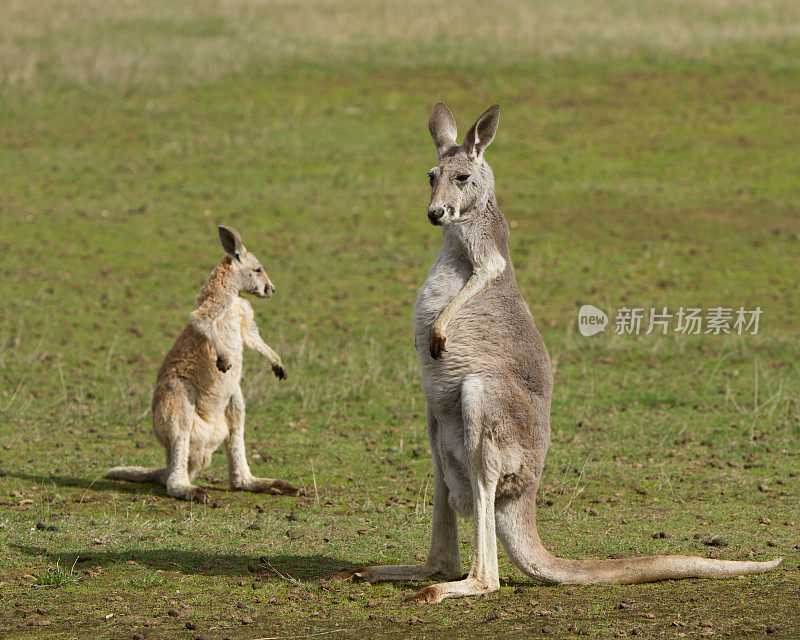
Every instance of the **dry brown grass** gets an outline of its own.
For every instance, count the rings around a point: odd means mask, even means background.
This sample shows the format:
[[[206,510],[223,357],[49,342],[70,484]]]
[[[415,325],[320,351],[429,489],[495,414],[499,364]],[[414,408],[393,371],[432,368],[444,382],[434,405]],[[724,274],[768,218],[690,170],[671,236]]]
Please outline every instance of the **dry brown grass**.
[[[797,66],[795,52],[800,35],[800,4],[795,0],[673,0],[669,1],[639,0],[532,2],[465,0],[457,4],[385,0],[281,0],[270,2],[247,0],[164,2],[160,0],[4,0],[0,6],[0,77],[4,83],[25,84],[58,79],[81,83],[98,80],[124,84],[198,82],[256,65],[267,75],[304,64],[343,71],[354,67],[415,68],[430,66],[486,68],[535,65],[539,62],[568,58],[599,63],[633,60],[753,61],[753,52],[760,51],[757,60],[780,66]]]

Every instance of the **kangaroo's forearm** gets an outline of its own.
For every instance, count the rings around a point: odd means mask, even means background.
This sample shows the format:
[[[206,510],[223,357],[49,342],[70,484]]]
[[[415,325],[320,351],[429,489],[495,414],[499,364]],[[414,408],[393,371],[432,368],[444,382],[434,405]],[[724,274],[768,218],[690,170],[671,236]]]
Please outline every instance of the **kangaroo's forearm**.
[[[268,345],[264,341],[261,336],[255,323],[250,319],[246,324],[244,338],[245,345],[261,354],[273,365],[281,363],[280,356]]]
[[[449,303],[435,320],[434,325],[439,331],[444,331],[449,323],[471,298],[484,288],[488,282],[486,278],[477,273],[469,279],[467,283]]]
[[[465,285],[443,310],[434,322],[434,327],[438,331],[443,333],[449,323],[468,301],[482,290],[505,270],[506,262],[502,257],[498,256],[493,261],[476,269]]]
[[[277,364],[281,362],[280,356],[268,345],[260,339],[247,344],[262,355],[272,364]]]

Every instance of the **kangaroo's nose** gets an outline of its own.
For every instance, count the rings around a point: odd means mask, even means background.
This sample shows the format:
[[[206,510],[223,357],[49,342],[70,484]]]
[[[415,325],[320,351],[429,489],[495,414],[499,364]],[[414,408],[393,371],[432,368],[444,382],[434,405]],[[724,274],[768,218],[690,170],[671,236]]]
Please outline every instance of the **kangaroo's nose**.
[[[444,206],[430,207],[427,213],[430,222],[434,224],[439,224],[445,212]]]

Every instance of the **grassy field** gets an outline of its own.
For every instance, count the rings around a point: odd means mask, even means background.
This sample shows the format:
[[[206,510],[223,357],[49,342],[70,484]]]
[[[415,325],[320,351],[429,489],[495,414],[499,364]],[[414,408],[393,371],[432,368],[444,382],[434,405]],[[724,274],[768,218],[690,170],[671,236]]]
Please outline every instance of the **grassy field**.
[[[98,2],[8,0],[0,5],[0,397],[0,638],[323,638],[666,637],[797,637],[800,542],[800,186],[797,162],[800,145],[800,6],[796,1],[462,2],[457,7],[417,2]],[[449,103],[463,132],[491,102],[502,103],[500,130],[486,157],[496,172],[499,203],[512,227],[510,245],[518,280],[554,360],[553,440],[541,491],[540,532],[550,550],[570,558],[677,552],[733,559],[786,557],[777,572],[739,580],[563,588],[535,586],[501,556],[501,592],[426,608],[399,603],[415,585],[328,583],[330,573],[365,563],[406,563],[427,551],[431,514],[431,473],[411,324],[413,300],[439,247],[439,232],[426,221],[427,172],[436,159],[425,121],[437,100]],[[281,354],[291,377],[281,384],[255,354],[246,356],[247,442],[254,474],[288,479],[307,487],[303,499],[229,492],[223,453],[198,482],[213,494],[208,507],[173,501],[162,488],[103,480],[104,471],[117,464],[159,464],[164,454],[150,432],[149,404],[158,365],[187,319],[197,291],[221,254],[215,231],[220,222],[238,228],[278,288],[274,299],[253,301],[263,337]],[[612,314],[620,307],[762,307],[758,336],[580,336],[576,309],[591,303]],[[471,522],[462,523],[464,569],[470,557]]]

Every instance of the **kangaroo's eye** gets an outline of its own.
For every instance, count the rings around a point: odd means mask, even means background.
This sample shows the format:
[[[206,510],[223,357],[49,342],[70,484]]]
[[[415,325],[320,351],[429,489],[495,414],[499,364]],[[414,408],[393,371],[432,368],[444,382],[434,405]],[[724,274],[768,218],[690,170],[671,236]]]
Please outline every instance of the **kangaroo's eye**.
[[[430,184],[433,185],[435,175],[434,171],[429,171],[428,174]]]
[[[254,270],[255,273],[260,273],[262,272],[262,268],[260,267],[256,268]]]
[[[467,181],[470,177],[470,174],[460,174],[456,176],[456,178],[459,182],[463,182]]]

